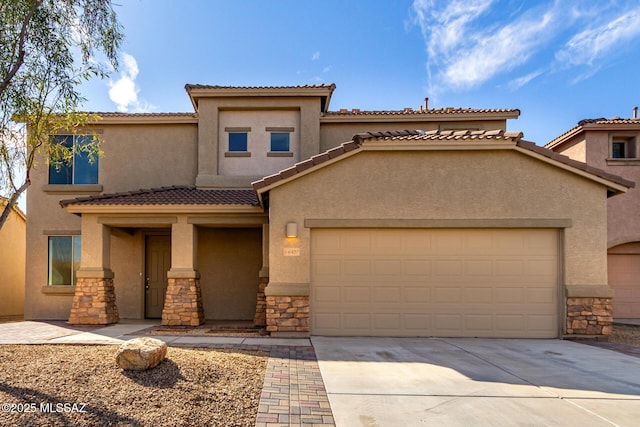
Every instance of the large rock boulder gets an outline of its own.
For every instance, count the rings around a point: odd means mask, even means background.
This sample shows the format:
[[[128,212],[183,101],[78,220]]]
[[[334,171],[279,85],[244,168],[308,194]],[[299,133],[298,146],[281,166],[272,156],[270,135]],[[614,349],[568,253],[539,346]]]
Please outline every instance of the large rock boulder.
[[[167,346],[165,342],[157,339],[145,337],[141,337],[127,341],[120,346],[116,354],[116,362],[120,368],[127,370],[136,370],[138,371],[150,369],[156,366],[165,359],[167,351]]]

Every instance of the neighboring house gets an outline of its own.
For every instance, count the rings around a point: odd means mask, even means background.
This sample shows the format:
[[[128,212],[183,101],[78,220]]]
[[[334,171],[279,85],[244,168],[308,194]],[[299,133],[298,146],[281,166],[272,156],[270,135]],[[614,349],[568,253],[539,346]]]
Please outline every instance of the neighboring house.
[[[104,154],[96,165],[79,158],[64,171],[64,181],[57,170],[34,172],[28,205],[33,206],[28,233],[27,318],[68,318],[73,324],[110,324],[122,319],[161,318],[165,325],[199,325],[206,319],[252,319],[274,334],[536,337],[611,333],[611,312],[606,273],[606,197],[625,192],[632,183],[523,141],[521,134],[506,132],[506,120],[519,117],[519,110],[427,109],[390,111],[328,110],[334,85],[278,87],[235,87],[186,85],[195,113],[127,114],[106,112],[92,129],[102,137]]]
[[[22,318],[24,309],[25,279],[26,233],[26,218],[24,213],[16,206],[9,215],[0,232],[0,319],[9,320]],[[0,207],[4,208],[7,199],[0,199]]]
[[[638,109],[634,109],[634,118],[592,119],[582,120],[573,128],[549,142],[547,148],[593,167],[612,173],[634,182],[640,182],[640,119],[636,119]],[[609,284],[615,292],[613,299],[613,318],[640,318],[640,223],[639,219],[640,207],[640,190],[633,188],[623,195],[609,199],[607,204],[608,212],[607,216],[608,232],[607,244],[608,252],[608,272]]]

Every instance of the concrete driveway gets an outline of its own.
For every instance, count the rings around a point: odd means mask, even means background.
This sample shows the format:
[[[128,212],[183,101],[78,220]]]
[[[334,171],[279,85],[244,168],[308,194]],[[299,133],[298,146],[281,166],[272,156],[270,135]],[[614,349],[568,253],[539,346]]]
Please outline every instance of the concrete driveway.
[[[561,340],[401,338],[345,338],[313,337],[312,341],[337,426],[411,426],[420,425],[475,426],[479,425],[502,426],[568,426],[637,426],[640,421],[640,359],[608,350]]]

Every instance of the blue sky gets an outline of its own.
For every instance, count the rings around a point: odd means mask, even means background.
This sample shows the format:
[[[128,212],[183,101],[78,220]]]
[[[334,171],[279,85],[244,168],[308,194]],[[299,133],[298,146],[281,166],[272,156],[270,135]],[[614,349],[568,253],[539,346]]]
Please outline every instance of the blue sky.
[[[109,80],[94,80],[83,86],[84,111],[188,112],[193,110],[183,86],[187,83],[246,86],[293,85],[332,83],[338,85],[331,102],[331,110],[343,108],[380,109],[418,108],[429,96],[430,107],[519,108],[522,116],[508,124],[509,130],[524,131],[525,138],[541,145],[577,124],[580,119],[600,117],[631,117],[633,106],[640,104],[640,80],[637,76],[640,58],[640,2],[620,0],[558,0],[554,1],[496,0],[269,0],[122,0],[115,7],[126,34],[120,68]]]

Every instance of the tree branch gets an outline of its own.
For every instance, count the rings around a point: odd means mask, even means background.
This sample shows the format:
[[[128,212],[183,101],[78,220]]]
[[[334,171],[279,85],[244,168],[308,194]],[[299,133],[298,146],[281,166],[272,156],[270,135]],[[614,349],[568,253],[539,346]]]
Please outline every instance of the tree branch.
[[[44,0],[38,0],[33,3],[32,7],[27,14],[22,24],[18,44],[18,56],[16,61],[11,68],[5,78],[0,84],[0,95],[4,92],[17,72],[23,64],[26,53],[24,49],[26,38],[27,30],[31,20],[36,11],[42,4]]]

